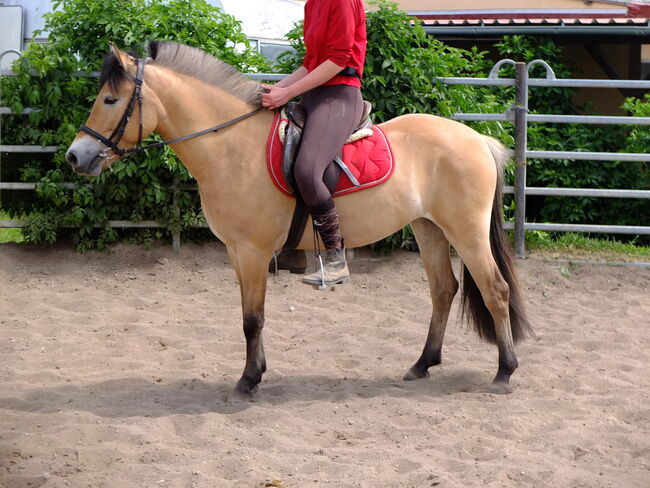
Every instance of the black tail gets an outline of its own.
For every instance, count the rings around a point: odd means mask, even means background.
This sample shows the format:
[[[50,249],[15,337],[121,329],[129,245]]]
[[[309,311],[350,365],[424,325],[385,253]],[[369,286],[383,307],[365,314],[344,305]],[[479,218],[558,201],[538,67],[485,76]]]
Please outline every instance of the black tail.
[[[495,261],[501,274],[509,286],[510,293],[509,302],[509,311],[512,335],[515,343],[525,338],[532,330],[530,323],[527,319],[519,285],[513,264],[511,251],[506,239],[502,224],[502,207],[503,166],[508,158],[505,148],[497,141],[491,138],[486,138],[496,164],[498,177],[493,203],[490,227],[490,246]],[[479,336],[488,342],[496,344],[496,335],[494,321],[473,278],[463,263],[462,310],[462,316],[472,321]]]

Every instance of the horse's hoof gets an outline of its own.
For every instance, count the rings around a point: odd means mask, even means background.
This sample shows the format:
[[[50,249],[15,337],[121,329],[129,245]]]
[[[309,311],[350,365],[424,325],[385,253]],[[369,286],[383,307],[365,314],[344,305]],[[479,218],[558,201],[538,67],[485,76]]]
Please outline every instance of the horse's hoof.
[[[403,376],[403,380],[407,381],[411,381],[419,379],[429,378],[431,376],[427,370],[423,371],[414,366]]]
[[[509,394],[513,392],[513,388],[509,383],[499,380],[495,380],[488,386],[488,392],[496,394]]]
[[[253,394],[249,391],[243,391],[236,387],[227,395],[227,402],[233,404],[249,403],[254,401]]]

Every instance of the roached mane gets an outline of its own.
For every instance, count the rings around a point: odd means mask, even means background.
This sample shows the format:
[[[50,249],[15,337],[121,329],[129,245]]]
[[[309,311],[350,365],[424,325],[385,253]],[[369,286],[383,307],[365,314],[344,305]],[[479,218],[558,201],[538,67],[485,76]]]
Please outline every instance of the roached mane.
[[[176,72],[192,76],[205,82],[219,87],[228,93],[252,105],[261,105],[261,89],[259,83],[248,78],[232,66],[196,48],[168,41],[150,41],[148,45],[148,53],[154,64],[166,67]],[[105,58],[100,77],[100,86],[107,82],[113,90],[126,78],[126,74],[115,56],[110,52]]]

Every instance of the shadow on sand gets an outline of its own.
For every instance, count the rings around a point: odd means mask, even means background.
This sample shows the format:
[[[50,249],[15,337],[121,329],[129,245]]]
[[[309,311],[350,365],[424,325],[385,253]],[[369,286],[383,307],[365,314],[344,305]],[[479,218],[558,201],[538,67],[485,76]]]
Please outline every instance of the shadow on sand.
[[[253,402],[233,404],[227,401],[227,395],[235,383],[229,378],[214,382],[194,379],[156,383],[139,378],[116,379],[80,385],[65,384],[60,386],[27,389],[22,397],[0,397],[0,409],[48,413],[63,411],[86,411],[102,417],[123,418],[142,416],[147,417],[163,417],[167,415],[212,413],[229,414],[245,410],[254,405],[263,407],[288,403],[316,401],[344,402],[354,398],[372,398],[380,396],[400,398],[411,397],[418,401],[426,401],[445,396],[464,393],[486,393],[486,377],[481,372],[464,370],[439,372],[433,370],[431,379],[407,382],[394,378],[360,379],[308,376],[274,377],[262,382]]]

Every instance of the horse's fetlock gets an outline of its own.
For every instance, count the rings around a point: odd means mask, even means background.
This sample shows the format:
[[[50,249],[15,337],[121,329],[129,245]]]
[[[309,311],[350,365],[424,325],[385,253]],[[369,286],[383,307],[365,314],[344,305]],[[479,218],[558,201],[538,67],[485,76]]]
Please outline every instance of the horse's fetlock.
[[[499,357],[499,366],[498,373],[506,375],[509,377],[516,370],[518,366],[518,362],[515,357],[503,358]]]
[[[261,382],[262,378],[262,371],[252,373],[244,373],[240,381],[242,385],[245,385],[246,389],[250,391],[254,388]]]

